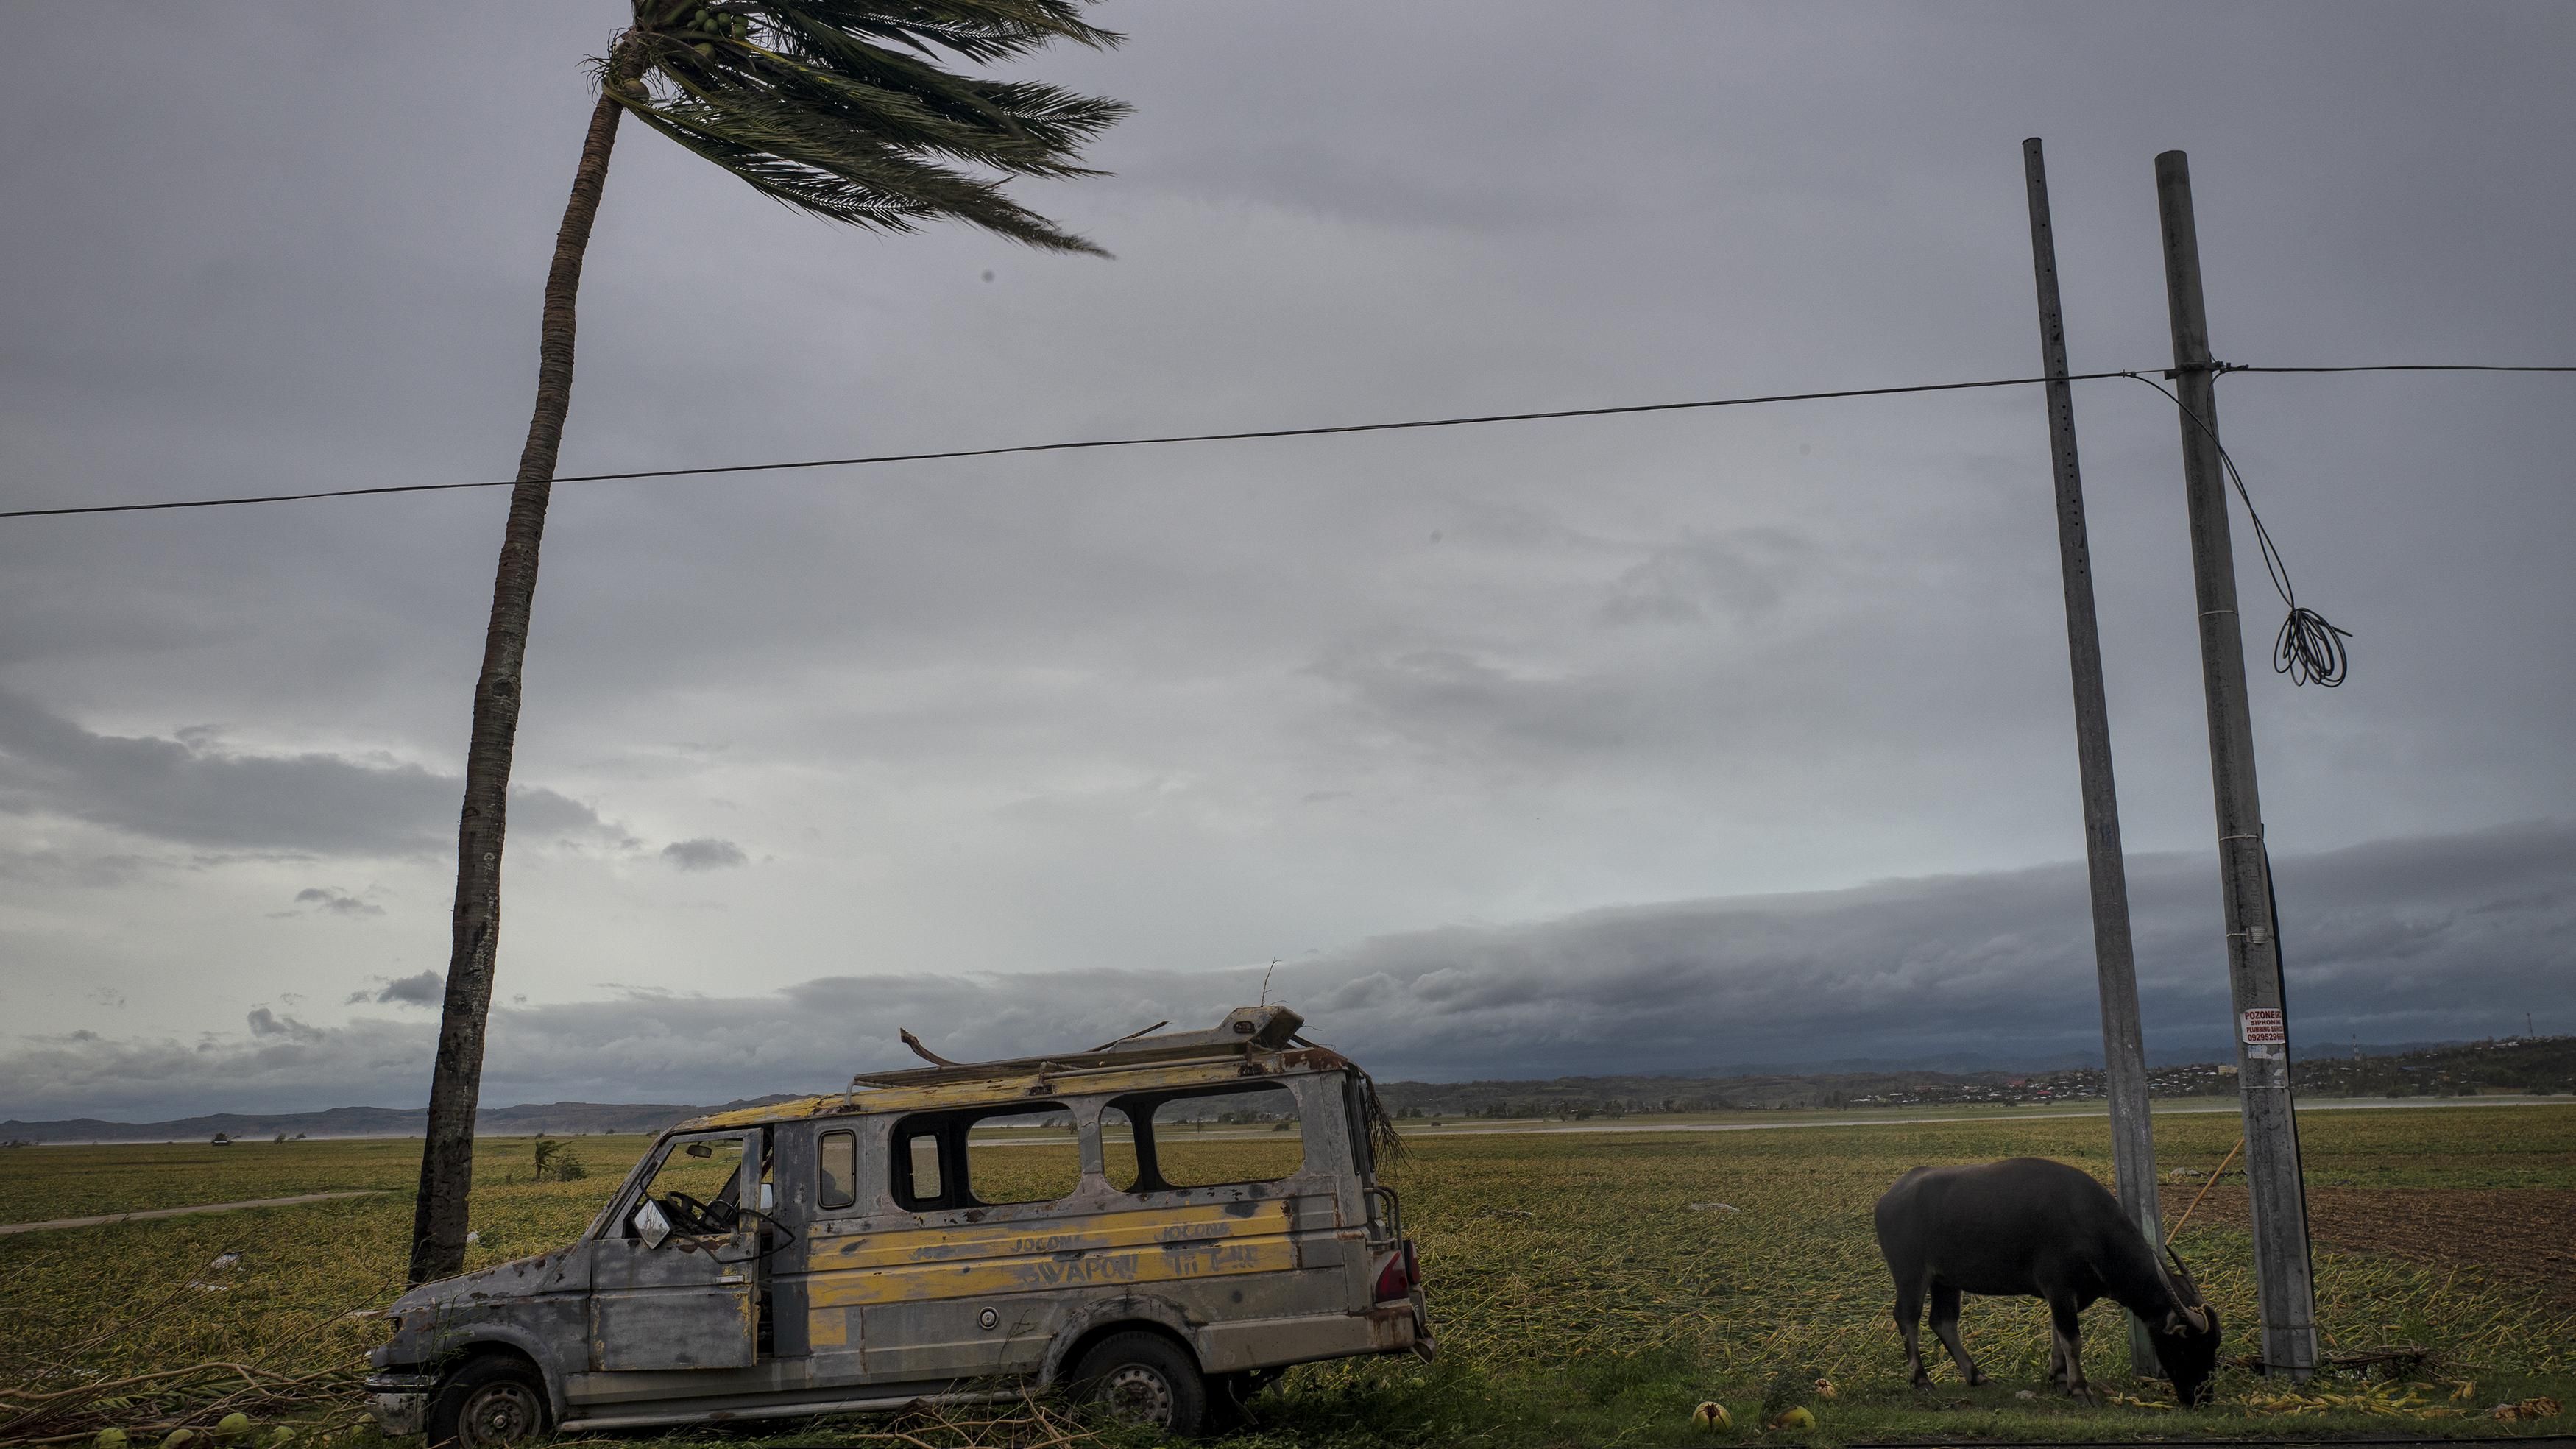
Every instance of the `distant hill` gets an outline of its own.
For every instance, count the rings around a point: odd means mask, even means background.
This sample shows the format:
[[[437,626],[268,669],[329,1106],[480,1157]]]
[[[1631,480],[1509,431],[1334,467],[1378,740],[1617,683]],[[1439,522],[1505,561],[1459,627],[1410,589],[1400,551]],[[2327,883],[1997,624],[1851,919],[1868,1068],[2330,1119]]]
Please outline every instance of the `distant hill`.
[[[1841,1070],[1741,1071],[1723,1075],[1602,1076],[1444,1083],[1381,1082],[1380,1095],[1401,1116],[1556,1117],[1579,1120],[1667,1112],[1888,1107],[1953,1103],[2038,1104],[2104,1098],[2104,1074],[2100,1066],[2059,1064],[2023,1070],[1946,1070],[1853,1063]],[[2310,1050],[2294,1059],[2294,1089],[2322,1096],[2456,1096],[2488,1091],[2576,1094],[2576,1037],[2543,1037],[2399,1048],[2348,1047]],[[2167,1098],[2233,1093],[2233,1062],[2203,1061],[2150,1065],[2150,1095]]]
[[[1401,1116],[1613,1118],[1662,1112],[1883,1107],[1953,1103],[2039,1104],[2103,1098],[2102,1068],[2063,1060],[2020,1070],[1941,1070],[1930,1067],[1838,1062],[1829,1070],[1738,1070],[1727,1074],[1575,1077],[1435,1083],[1395,1081],[1378,1084],[1383,1101]],[[2576,1035],[2419,1046],[2314,1048],[2294,1061],[2296,1091],[2328,1096],[2437,1097],[2493,1092],[2576,1093]],[[424,1110],[345,1107],[304,1113],[210,1115],[150,1123],[119,1123],[90,1118],[38,1122],[0,1121],[0,1143],[120,1143],[206,1140],[219,1132],[236,1139],[423,1136]],[[777,1094],[711,1106],[559,1102],[484,1109],[478,1116],[478,1133],[496,1136],[650,1133],[705,1113],[793,1100],[797,1094]],[[2233,1093],[2233,1064],[2207,1060],[2150,1065],[2151,1091],[2161,1098]]]
[[[2499,1039],[2439,1046],[2385,1055],[2359,1051],[2312,1051],[2294,1062],[2296,1089],[2335,1095],[2386,1096],[2460,1095],[2486,1089],[2551,1094],[2576,1093],[2576,1036]]]
[[[263,1114],[224,1113],[149,1123],[120,1123],[91,1118],[36,1122],[0,1121],[0,1142],[69,1143],[117,1143],[207,1140],[219,1132],[233,1138],[265,1139],[281,1134],[311,1138],[416,1137],[425,1135],[425,1109],[344,1107],[311,1112]],[[798,1094],[778,1094],[707,1107],[681,1104],[608,1104],[564,1102],[486,1108],[477,1115],[477,1132],[486,1135],[650,1133],[705,1113],[791,1100]]]

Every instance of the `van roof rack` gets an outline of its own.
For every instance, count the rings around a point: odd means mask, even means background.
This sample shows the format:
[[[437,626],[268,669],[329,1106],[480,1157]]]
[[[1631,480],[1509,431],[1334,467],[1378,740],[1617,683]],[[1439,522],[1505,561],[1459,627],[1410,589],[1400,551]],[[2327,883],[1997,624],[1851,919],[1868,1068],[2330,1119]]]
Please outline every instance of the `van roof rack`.
[[[950,1062],[930,1051],[907,1029],[900,1034],[907,1045],[933,1064],[927,1067],[860,1073],[851,1078],[851,1088],[941,1085],[1042,1072],[1091,1069],[1203,1059],[1241,1058],[1306,1042],[1296,1034],[1304,1023],[1301,1015],[1280,1004],[1232,1009],[1216,1026],[1205,1030],[1155,1035],[1164,1022],[1088,1050],[979,1063]]]

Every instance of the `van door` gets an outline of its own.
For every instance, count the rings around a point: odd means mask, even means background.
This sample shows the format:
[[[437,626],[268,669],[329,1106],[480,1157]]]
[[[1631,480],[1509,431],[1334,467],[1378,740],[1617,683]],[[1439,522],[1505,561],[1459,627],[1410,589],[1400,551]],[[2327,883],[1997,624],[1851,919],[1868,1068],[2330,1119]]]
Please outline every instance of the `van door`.
[[[819,1345],[832,1335],[864,1341],[864,1376],[875,1383],[950,1381],[1034,1373],[1073,1301],[1063,1290],[1089,1281],[1102,1265],[1067,1224],[1065,1202],[1083,1186],[1083,1149],[1073,1116],[1061,1102],[1025,1102],[910,1114],[889,1123],[883,1149],[871,1149],[866,1159],[885,1176],[887,1212],[872,1219],[868,1231],[823,1240],[812,1250],[806,1290]]]
[[[618,1224],[597,1245],[590,1309],[591,1367],[600,1371],[747,1368],[756,1361],[759,1336],[760,1219],[742,1209],[758,1205],[763,1133],[757,1130],[680,1135],[663,1143],[662,1156],[623,1204]]]

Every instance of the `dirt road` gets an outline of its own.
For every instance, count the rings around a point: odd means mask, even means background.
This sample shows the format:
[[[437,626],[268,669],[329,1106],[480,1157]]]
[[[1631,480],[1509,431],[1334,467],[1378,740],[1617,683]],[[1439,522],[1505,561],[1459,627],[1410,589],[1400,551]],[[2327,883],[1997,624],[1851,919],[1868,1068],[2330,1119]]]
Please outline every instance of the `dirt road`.
[[[258,1208],[284,1206],[369,1195],[377,1190],[341,1190],[281,1197],[212,1204],[155,1209],[55,1220],[0,1225],[0,1235],[57,1229],[91,1227],[133,1221]]]

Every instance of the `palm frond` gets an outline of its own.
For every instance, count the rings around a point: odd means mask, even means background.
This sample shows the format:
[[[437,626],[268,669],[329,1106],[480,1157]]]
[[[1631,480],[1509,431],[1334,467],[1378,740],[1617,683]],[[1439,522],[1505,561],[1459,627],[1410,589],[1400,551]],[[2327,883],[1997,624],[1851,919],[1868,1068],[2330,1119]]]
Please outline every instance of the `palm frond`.
[[[926,53],[942,48],[968,61],[987,62],[1028,54],[1058,39],[1098,48],[1115,47],[1124,36],[1091,26],[1082,19],[1083,0],[932,0],[919,4],[889,4],[860,0],[804,0],[800,3],[762,4],[759,8],[793,19],[796,28],[812,31],[827,29],[896,41]]]
[[[1000,186],[1012,177],[1060,178],[1099,174],[1079,162],[1080,149],[1131,109],[1122,103],[1031,80],[1000,80],[953,73],[934,63],[942,53],[975,62],[1014,58],[1060,39],[1103,48],[1122,38],[1082,22],[1083,0],[634,0],[637,23],[595,67],[606,94],[645,123],[784,204],[849,224],[903,232],[931,219],[955,219],[1043,249],[1098,253],[1100,248],[1004,196]]]

